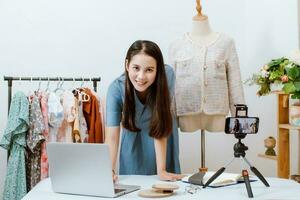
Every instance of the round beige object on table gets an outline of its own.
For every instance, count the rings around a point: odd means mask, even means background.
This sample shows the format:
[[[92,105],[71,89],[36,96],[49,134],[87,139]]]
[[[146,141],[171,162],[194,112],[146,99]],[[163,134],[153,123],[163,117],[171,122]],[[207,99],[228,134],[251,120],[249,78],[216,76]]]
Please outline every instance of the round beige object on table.
[[[158,190],[167,191],[171,191],[179,189],[179,186],[175,184],[171,184],[159,183],[160,184],[156,184],[152,185],[152,188]]]
[[[138,193],[139,196],[147,198],[158,198],[171,196],[174,193],[170,192],[165,193],[163,192],[157,192],[156,190],[152,189],[148,189],[144,190],[140,190]]]

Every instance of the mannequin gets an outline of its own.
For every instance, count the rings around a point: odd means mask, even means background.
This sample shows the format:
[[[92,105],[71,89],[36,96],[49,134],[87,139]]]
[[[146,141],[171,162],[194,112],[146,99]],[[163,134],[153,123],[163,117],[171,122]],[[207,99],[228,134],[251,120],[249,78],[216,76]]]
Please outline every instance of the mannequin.
[[[212,132],[219,132],[224,131],[225,121],[225,115],[208,115],[202,112],[200,114],[180,116],[179,118],[179,126],[181,131],[186,132],[193,132],[199,130],[206,130]],[[207,46],[211,44],[218,39],[220,33],[213,32],[210,26],[209,21],[207,16],[202,14],[202,9],[199,1],[196,8],[199,13],[192,18],[191,31],[187,35],[192,41],[198,45],[203,46]]]
[[[203,113],[192,115],[187,115],[179,117],[178,120],[181,131],[188,132],[193,132],[200,129],[201,131],[201,168],[198,170],[204,172],[208,170],[207,169],[205,163],[205,130],[212,131],[220,131],[224,130],[225,118],[223,115],[218,116],[210,116]],[[197,8],[198,14],[192,18],[192,24],[190,33],[187,33],[191,40],[197,44],[201,46],[206,46],[210,44],[215,41],[218,37],[217,33],[213,32],[210,26],[208,18],[206,15],[202,15],[200,2],[201,1],[197,2]]]
[[[174,67],[176,76],[175,95],[176,109],[180,131],[187,132],[193,132],[201,129],[201,170],[205,171],[205,131],[214,132],[223,132],[225,125],[225,118],[229,111],[235,113],[234,104],[244,104],[244,97],[238,59],[233,39],[225,34],[212,31],[207,16],[203,15],[201,11],[200,0],[197,0],[197,8],[198,14],[193,17],[191,31],[172,43],[169,49],[169,58],[170,64]]]

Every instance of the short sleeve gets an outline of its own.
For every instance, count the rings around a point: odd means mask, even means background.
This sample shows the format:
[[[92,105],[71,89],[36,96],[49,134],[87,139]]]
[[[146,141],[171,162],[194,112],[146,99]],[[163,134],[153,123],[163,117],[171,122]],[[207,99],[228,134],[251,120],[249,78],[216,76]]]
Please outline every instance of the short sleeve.
[[[121,89],[117,81],[113,81],[115,82],[112,82],[108,89],[106,101],[106,126],[110,127],[119,126],[120,126],[122,113],[122,104],[123,106],[122,100]]]
[[[166,64],[165,69],[168,83],[168,87],[171,101],[171,109],[174,114],[175,115],[176,115],[175,102],[175,74],[173,68],[167,65]]]
[[[175,84],[175,75],[174,71],[172,67],[168,65],[165,65],[165,70],[167,78],[169,93],[170,91],[170,96],[172,97],[174,96]]]

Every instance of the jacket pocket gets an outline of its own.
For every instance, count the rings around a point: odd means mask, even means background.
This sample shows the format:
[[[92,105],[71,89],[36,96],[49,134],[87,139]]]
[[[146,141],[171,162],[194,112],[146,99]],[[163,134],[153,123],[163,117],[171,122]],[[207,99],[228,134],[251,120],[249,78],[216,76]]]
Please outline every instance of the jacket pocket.
[[[193,73],[193,59],[191,58],[185,58],[183,59],[178,59],[175,64],[176,75],[180,76],[181,75],[191,75],[189,74]]]
[[[224,60],[216,60],[215,63],[215,75],[214,77],[218,79],[225,80],[226,78],[226,61]]]

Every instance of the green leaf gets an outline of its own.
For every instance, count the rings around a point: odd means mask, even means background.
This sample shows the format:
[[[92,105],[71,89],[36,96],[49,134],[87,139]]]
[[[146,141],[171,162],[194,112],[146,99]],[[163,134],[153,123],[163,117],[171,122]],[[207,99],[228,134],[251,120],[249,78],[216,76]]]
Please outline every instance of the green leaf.
[[[284,58],[283,56],[282,58],[270,60],[272,61],[267,64],[270,68],[270,69],[274,67],[276,68],[279,66],[277,65],[281,65],[279,64],[286,62],[284,61],[288,59]]]
[[[292,93],[296,91],[296,87],[295,86],[292,82],[287,82],[289,83],[285,83],[283,89],[284,92],[287,93]]]
[[[256,93],[260,96],[267,95],[270,91],[270,85],[268,83],[265,83],[261,84],[261,86],[258,92]]]
[[[294,82],[294,85],[297,91],[300,91],[300,81],[296,81],[298,82]]]
[[[300,99],[300,91],[297,91],[291,95],[291,98],[294,99]]]
[[[282,78],[280,77],[284,75],[284,70],[281,70],[280,69],[270,72],[270,74],[269,79],[273,81],[274,80],[279,80]]]
[[[289,79],[294,80],[297,78],[299,78],[300,74],[300,69],[297,67],[294,67],[290,68],[287,72],[287,76],[288,74]]]

